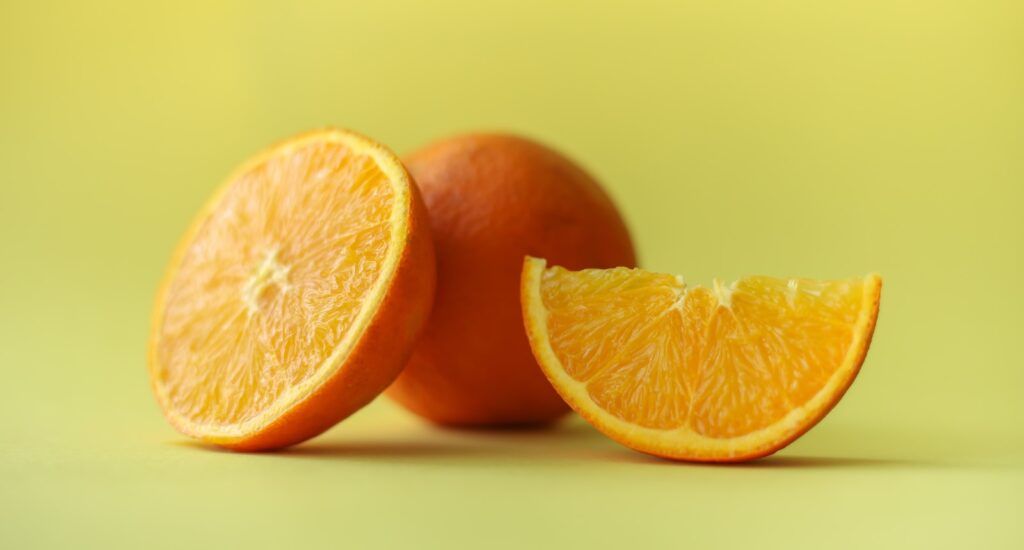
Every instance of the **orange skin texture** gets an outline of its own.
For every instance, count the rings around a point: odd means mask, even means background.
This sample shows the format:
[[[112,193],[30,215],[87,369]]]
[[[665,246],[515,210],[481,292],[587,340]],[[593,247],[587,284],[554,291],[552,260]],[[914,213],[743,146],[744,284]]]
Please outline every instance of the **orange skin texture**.
[[[360,337],[339,369],[315,390],[276,419],[255,432],[240,438],[214,440],[203,438],[206,442],[237,451],[270,451],[293,445],[317,436],[352,414],[380,395],[402,370],[429,315],[436,285],[435,257],[427,214],[420,194],[410,177],[410,201],[407,240],[392,280],[379,306]],[[149,345],[149,363],[151,372],[156,368],[156,330]],[[202,434],[190,434],[188,427],[175,422],[173,416],[164,414],[180,432],[202,438]],[[172,278],[168,275],[158,293],[157,304],[161,303]],[[190,239],[185,238],[174,257],[180,259]],[[154,308],[153,327],[157,326],[163,308]],[[151,373],[151,384],[155,384],[156,377]],[[158,399],[162,409],[166,405]]]
[[[407,366],[386,394],[414,413],[441,425],[472,427],[528,426],[550,423],[570,411],[536,364],[525,333],[519,297],[520,272],[525,254],[547,258],[551,264],[573,269],[635,266],[636,258],[630,235],[612,200],[589,174],[562,155],[533,141],[510,135],[465,135],[434,143],[404,158],[405,164],[420,187],[430,218],[437,259],[438,283],[432,314]]]

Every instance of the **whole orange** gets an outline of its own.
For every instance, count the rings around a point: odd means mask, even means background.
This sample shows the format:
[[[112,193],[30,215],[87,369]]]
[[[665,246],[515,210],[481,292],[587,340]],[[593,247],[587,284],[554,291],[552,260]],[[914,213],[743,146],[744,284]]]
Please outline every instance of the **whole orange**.
[[[509,135],[466,135],[436,142],[404,158],[405,164],[419,186],[430,217],[437,258],[437,289],[432,313],[404,371],[388,391],[388,395],[408,409],[436,423],[457,426],[505,426],[542,424],[555,420],[569,410],[542,373],[531,352],[523,325],[519,294],[519,281],[524,255],[548,258],[550,263],[571,269],[635,266],[635,254],[629,233],[612,200],[592,177],[566,157],[536,142]]]

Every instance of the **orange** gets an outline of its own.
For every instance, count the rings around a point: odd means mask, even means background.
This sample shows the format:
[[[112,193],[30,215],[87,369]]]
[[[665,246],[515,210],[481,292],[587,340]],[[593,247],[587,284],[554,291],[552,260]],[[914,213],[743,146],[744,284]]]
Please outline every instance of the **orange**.
[[[524,254],[542,255],[571,268],[629,266],[636,265],[630,235],[612,200],[589,174],[564,156],[538,143],[510,135],[467,135],[438,142],[408,156],[405,163],[421,189],[430,216],[438,263],[438,286],[433,313],[408,365],[387,394],[410,410],[436,423],[460,426],[496,426],[542,424],[554,420],[569,410],[544,378],[531,353],[524,330],[519,303],[519,275]]]
[[[522,307],[532,349],[549,380],[568,403],[603,433],[635,450],[673,459],[718,462],[742,461],[772,454],[811,428],[837,403],[857,375],[868,348],[878,314],[881,280],[877,275],[838,281],[746,277],[728,286],[716,281],[713,287],[687,286],[680,277],[630,269],[568,271],[559,267],[547,269],[544,259],[526,258],[522,273]]]
[[[345,130],[326,130],[295,137],[247,162],[229,178],[201,212],[180,243],[156,299],[149,350],[149,367],[153,390],[166,417],[179,431],[204,441],[239,450],[277,449],[313,437],[368,403],[392,381],[403,366],[427,316],[435,284],[434,256],[425,211],[415,186],[397,158],[378,143]]]

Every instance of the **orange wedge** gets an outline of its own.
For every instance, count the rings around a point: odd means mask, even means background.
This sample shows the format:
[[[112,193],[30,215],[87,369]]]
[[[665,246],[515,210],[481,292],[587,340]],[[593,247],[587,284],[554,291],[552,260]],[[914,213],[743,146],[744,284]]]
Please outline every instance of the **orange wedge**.
[[[574,409],[606,435],[632,449],[671,459],[710,462],[736,462],[762,457],[779,450],[811,428],[838,402],[858,373],[870,343],[879,308],[881,280],[877,275],[838,281],[747,277],[727,286],[717,282],[712,288],[686,286],[680,277],[624,268],[569,271],[558,267],[546,268],[546,260],[527,257],[522,272],[521,299],[526,329],[534,355],[553,386]]]
[[[364,137],[344,130],[323,130],[293,138],[252,159],[232,175],[201,212],[178,246],[156,299],[149,350],[149,367],[153,389],[166,418],[180,431],[204,441],[239,450],[261,450],[288,446],[318,434],[369,402],[392,382],[404,365],[429,311],[435,283],[434,255],[424,207],[416,189],[398,159],[384,147]]]

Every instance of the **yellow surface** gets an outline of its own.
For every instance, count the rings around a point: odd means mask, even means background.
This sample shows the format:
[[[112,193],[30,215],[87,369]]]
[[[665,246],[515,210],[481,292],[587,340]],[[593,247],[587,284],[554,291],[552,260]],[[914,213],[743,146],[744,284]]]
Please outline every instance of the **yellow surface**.
[[[332,2],[274,5],[259,3],[7,2],[0,5],[0,360],[3,371],[0,434],[0,548],[267,546],[510,548],[549,546],[706,548],[710,546],[1008,548],[1024,547],[1024,348],[1021,344],[1024,266],[1024,7],[1014,0],[779,2]],[[826,421],[774,458],[744,467],[696,466],[655,461],[625,450],[575,421],[546,434],[437,432],[381,401],[293,454],[250,456],[213,452],[187,444],[161,417],[148,387],[144,355],[151,299],[174,244],[215,186],[244,158],[293,133],[326,124],[349,126],[405,152],[439,135],[474,129],[506,129],[536,136],[578,159],[607,184],[631,223],[644,266],[703,283],[752,273],[834,279],[878,270],[887,282],[874,344],[856,384]]]

